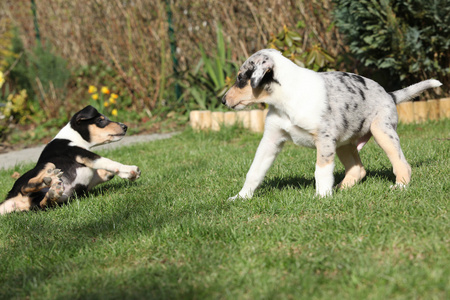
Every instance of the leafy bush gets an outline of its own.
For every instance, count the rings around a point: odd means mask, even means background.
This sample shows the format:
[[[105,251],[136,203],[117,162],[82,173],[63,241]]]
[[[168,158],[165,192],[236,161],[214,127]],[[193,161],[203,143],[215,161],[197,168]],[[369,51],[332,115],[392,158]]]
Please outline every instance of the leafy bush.
[[[15,53],[6,59],[11,69],[8,77],[12,92],[13,90],[26,90],[29,98],[28,105],[33,105],[41,108],[47,118],[59,113],[64,104],[62,102],[65,97],[67,85],[71,76],[71,72],[65,59],[55,54],[50,46],[38,44],[29,50],[25,50],[16,29],[12,42],[11,52]]]
[[[323,71],[329,69],[331,65],[335,61],[333,57],[317,43],[307,50],[303,50],[303,38],[295,31],[291,30],[284,26],[282,31],[276,35],[273,36],[269,43],[269,47],[279,50],[286,57],[290,59],[299,66],[311,69],[317,71]],[[304,26],[302,25],[298,27]]]
[[[387,72],[390,76],[389,81],[400,85],[410,84],[425,79],[434,77],[442,81],[447,88],[447,93],[450,76],[450,25],[450,6],[447,0],[382,0],[378,1],[366,0],[357,1],[347,0],[334,0],[336,6],[334,12],[336,23],[340,31],[346,35],[350,49],[357,59],[361,61],[365,66],[378,68]]]
[[[9,130],[11,125],[15,123],[23,124],[28,118],[31,112],[29,107],[27,104],[27,91],[24,89],[18,93],[10,92],[9,85],[8,83],[0,95],[0,141],[2,141]],[[1,90],[6,81],[4,75],[2,71],[0,71],[0,88]]]

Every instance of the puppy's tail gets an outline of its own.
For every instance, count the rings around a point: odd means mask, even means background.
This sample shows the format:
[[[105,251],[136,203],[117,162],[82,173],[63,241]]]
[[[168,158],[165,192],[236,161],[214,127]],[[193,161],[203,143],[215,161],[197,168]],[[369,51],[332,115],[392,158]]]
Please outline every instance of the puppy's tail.
[[[439,81],[434,79],[430,79],[428,80],[422,81],[416,84],[414,84],[406,88],[389,93],[393,99],[396,104],[402,103],[402,102],[410,100],[415,97],[417,96],[425,90],[427,89],[441,86],[443,84]]]

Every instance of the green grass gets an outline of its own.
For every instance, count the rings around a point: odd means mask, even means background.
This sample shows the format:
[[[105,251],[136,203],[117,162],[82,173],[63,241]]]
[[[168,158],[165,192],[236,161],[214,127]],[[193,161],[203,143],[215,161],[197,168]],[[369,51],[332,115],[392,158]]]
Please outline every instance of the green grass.
[[[143,177],[133,183],[116,178],[100,187],[87,197],[76,199],[61,207],[44,211],[11,214],[0,218],[0,298],[63,299],[122,299],[179,298],[262,299],[448,299],[450,287],[449,190],[450,167],[449,120],[418,125],[401,125],[399,131],[405,155],[412,167],[412,181],[407,191],[389,190],[394,181],[388,158],[372,140],[360,153],[368,173],[366,180],[349,190],[336,192],[331,198],[314,198],[314,179],[315,151],[287,144],[252,200],[231,202],[226,199],[236,194],[242,186],[261,136],[234,129],[216,133],[194,133],[189,130],[174,138],[100,153],[123,163],[140,165]],[[13,184],[12,171],[24,172],[30,165],[0,172],[0,194],[4,196]],[[336,182],[344,177],[344,169],[338,161],[335,172]]]

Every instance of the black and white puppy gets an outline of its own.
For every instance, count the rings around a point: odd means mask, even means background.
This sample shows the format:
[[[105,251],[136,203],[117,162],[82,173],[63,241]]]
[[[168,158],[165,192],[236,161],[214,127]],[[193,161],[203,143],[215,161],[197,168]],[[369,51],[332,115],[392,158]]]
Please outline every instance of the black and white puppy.
[[[112,121],[100,113],[92,106],[87,106],[72,117],[70,121],[43,150],[35,167],[26,173],[17,180],[5,199],[0,205],[0,215],[16,211],[26,211],[32,208],[43,208],[52,203],[64,203],[75,193],[79,195],[90,190],[98,184],[108,181],[116,175],[122,178],[134,180],[140,177],[140,169],[136,166],[124,165],[98,155],[90,151],[91,147],[121,140],[126,133],[128,127],[121,123]]]

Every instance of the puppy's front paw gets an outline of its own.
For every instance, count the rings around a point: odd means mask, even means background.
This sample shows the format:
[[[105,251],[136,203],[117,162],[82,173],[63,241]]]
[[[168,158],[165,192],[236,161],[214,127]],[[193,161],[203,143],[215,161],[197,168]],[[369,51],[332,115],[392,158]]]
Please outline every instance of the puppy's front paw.
[[[253,194],[254,193],[250,191],[244,192],[246,191],[242,192],[242,191],[236,195],[227,199],[230,201],[235,201],[237,199],[247,200],[252,198]]]
[[[327,197],[332,196],[332,190],[329,190],[327,191],[316,192],[315,194],[315,197],[322,198],[323,198]]]
[[[405,190],[407,189],[407,185],[403,184],[405,183],[398,182],[394,185],[392,185],[389,187],[393,190],[397,189],[400,190]]]
[[[125,179],[134,180],[138,179],[140,177],[141,173],[140,169],[136,166],[122,166],[118,173],[116,174],[120,177]]]
[[[229,196],[228,201],[234,201],[239,198],[239,194],[236,195],[232,197],[230,197]]]

